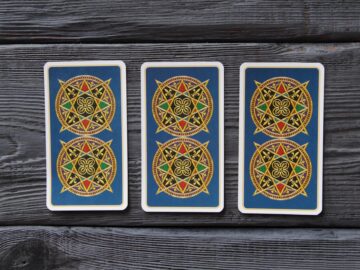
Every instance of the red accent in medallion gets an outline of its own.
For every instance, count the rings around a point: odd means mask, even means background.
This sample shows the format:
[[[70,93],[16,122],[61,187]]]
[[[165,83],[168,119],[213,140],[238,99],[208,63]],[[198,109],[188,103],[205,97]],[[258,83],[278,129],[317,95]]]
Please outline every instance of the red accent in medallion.
[[[277,151],[277,154],[281,156],[282,155],[285,153],[284,150],[281,145],[280,145]]]
[[[89,88],[85,80],[82,84],[81,89],[81,90],[85,92],[89,90]]]
[[[186,121],[182,120],[181,121],[180,119],[179,124],[182,130],[183,128],[184,130],[185,124],[186,126]]]
[[[285,123],[283,122],[278,122],[277,124],[278,128],[282,131],[285,126]]]
[[[276,185],[279,191],[282,192],[285,187],[286,186],[281,183],[280,183]]]
[[[179,183],[180,188],[184,191],[187,186],[187,183],[182,181],[182,182]]]
[[[182,82],[179,87],[179,91],[181,92],[185,92],[186,91],[186,87],[184,83]]]
[[[90,151],[90,148],[86,142],[83,147],[83,151],[86,153]]]
[[[182,144],[179,149],[179,151],[182,155],[183,154],[186,152],[186,149],[184,145]]]
[[[86,179],[86,180],[83,181],[83,183],[86,189],[88,190],[89,187],[91,183],[90,181]]]
[[[283,84],[281,83],[278,88],[278,92],[280,93],[284,93],[286,90]]]
[[[90,121],[86,119],[82,120],[82,123],[86,129],[89,125]]]

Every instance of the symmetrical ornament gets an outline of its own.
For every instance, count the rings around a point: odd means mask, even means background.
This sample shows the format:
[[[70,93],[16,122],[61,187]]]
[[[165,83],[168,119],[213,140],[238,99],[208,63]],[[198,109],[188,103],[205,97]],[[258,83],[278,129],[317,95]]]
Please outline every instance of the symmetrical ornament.
[[[104,81],[94,76],[84,75],[80,75],[72,78],[65,82],[59,80],[60,86],[55,103],[57,116],[62,126],[61,131],[67,130],[79,135],[91,135],[96,134],[106,129],[111,131],[110,124],[115,114],[115,98],[109,86],[110,80]]]
[[[186,198],[193,197],[202,192],[208,193],[207,187],[212,179],[214,167],[212,158],[207,148],[208,142],[203,144],[193,139],[183,137],[173,139],[163,144],[158,142],[158,149],[154,157],[152,167],[153,175],[157,184],[159,187],[157,194],[164,192],[169,195],[178,198]]]
[[[311,178],[312,167],[310,159],[305,149],[306,149],[307,144],[301,145],[289,140],[281,139],[276,139],[268,141],[261,145],[255,143],[256,151],[253,156],[250,163],[250,176],[253,184],[256,190],[253,196],[260,194],[275,200],[287,200],[295,197],[299,195],[308,196],[305,190],[308,185]]]
[[[191,136],[201,131],[209,132],[207,127],[213,112],[213,102],[212,97],[207,87],[208,81],[202,82],[192,77],[186,76],[175,76],[163,82],[157,81],[156,82],[158,86],[152,100],[152,112],[158,127],[157,132],[164,131],[174,136]]]
[[[111,185],[115,177],[116,171],[116,159],[112,150],[110,147],[111,141],[105,142],[99,139],[91,137],[78,137],[66,143],[61,141],[62,147],[57,160],[57,172],[61,183],[63,186],[61,193],[67,191],[80,196],[94,196],[100,194],[106,190],[112,192]]]
[[[301,132],[307,134],[306,126],[308,125],[312,115],[312,102],[311,97],[307,89],[308,82],[301,83],[298,81],[288,77],[274,77],[262,83],[255,81],[257,88],[252,97],[250,106],[251,116],[256,126],[255,134],[261,132],[273,138],[284,138],[293,136]]]

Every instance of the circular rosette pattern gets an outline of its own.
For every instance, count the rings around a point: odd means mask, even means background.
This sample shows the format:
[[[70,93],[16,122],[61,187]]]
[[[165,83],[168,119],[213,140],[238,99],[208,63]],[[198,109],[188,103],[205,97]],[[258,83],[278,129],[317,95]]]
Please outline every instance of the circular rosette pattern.
[[[255,82],[257,87],[252,97],[250,107],[251,115],[256,127],[255,133],[262,132],[269,136],[276,138],[284,138],[293,136],[301,132],[307,134],[306,126],[308,125],[312,115],[312,102],[311,97],[307,89],[308,82],[302,83],[289,77],[275,77],[277,78],[272,78],[262,83],[258,82]]]
[[[61,131],[67,130],[78,135],[89,135],[96,134],[106,129],[111,130],[110,124],[114,116],[116,104],[113,93],[109,86],[110,80],[104,81],[94,76],[83,75],[81,76],[74,77],[65,82],[59,80],[60,86],[55,103],[57,116],[62,126]]]
[[[291,199],[299,195],[307,196],[306,189],[311,178],[312,171],[312,167],[310,159],[306,151],[307,144],[301,145],[289,140],[280,139],[278,140],[272,140],[267,142],[262,145],[255,144],[256,150],[250,162],[250,174],[251,180],[256,189],[254,195],[261,194],[271,199],[278,200],[286,200]]]
[[[158,127],[157,132],[164,131],[175,136],[191,136],[202,131],[208,132],[207,125],[211,118],[213,111],[213,100],[207,85],[208,81],[202,82],[192,77],[186,76],[175,76],[163,82],[156,81],[158,86],[152,100],[152,112]]]
[[[203,192],[208,194],[209,193],[207,188],[212,178],[214,168],[213,161],[207,147],[208,143],[201,144],[201,143],[193,139],[187,138],[175,138],[163,144],[158,143],[158,149],[153,160],[152,169],[154,178],[159,188],[158,189],[157,194],[164,192],[169,195],[178,198],[186,198],[193,197]]]
[[[105,142],[99,139],[91,137],[80,137],[67,142],[69,143],[62,142],[62,148],[58,156],[57,163],[57,171],[59,179],[63,187],[61,192],[68,191],[79,196],[94,196],[100,194],[106,190],[112,192],[111,184],[114,180],[116,173],[116,160],[113,152],[110,146],[111,142]]]

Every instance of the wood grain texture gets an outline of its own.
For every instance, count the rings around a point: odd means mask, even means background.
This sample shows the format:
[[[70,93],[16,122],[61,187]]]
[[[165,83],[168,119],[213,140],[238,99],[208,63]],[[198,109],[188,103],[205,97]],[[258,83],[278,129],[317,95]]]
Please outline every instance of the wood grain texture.
[[[0,48],[0,225],[83,225],[106,226],[274,226],[359,227],[360,221],[360,146],[360,92],[358,78],[360,71],[360,43],[338,44],[231,44],[216,43],[214,44],[140,44],[110,45],[7,45]],[[322,62],[325,67],[325,127],[324,150],[324,212],[318,217],[249,215],[240,214],[237,208],[238,145],[239,65],[246,61],[285,61]],[[192,214],[146,213],[142,211],[140,201],[141,165],[140,128],[140,66],[144,61],[221,61],[225,67],[225,210],[219,214]],[[45,62],[60,60],[101,60],[123,60],[127,64],[128,100],[129,178],[129,208],[123,212],[107,212],[53,213],[47,210],[45,203],[45,134],[43,72],[42,68]]]
[[[70,227],[30,227],[24,228],[14,227],[0,228],[0,268],[9,270],[14,269],[33,270],[54,269],[61,270],[80,269],[219,269],[358,269],[360,265],[360,230],[327,229],[323,230],[299,229],[224,229],[220,230],[208,229],[144,229],[112,228]]]
[[[360,41],[360,2],[352,0],[332,0],[328,1],[316,0],[289,1],[285,0],[248,0],[244,1],[224,0],[179,1],[175,0],[147,1],[118,0],[102,1],[95,0],[85,1],[72,0],[68,1],[46,0],[25,1],[15,0],[1,0],[0,5],[0,43],[20,43],[39,42],[43,43],[86,42],[106,43],[111,42],[143,42],[172,41],[185,42],[194,41],[198,42],[215,41],[256,41],[261,42],[268,41]]]

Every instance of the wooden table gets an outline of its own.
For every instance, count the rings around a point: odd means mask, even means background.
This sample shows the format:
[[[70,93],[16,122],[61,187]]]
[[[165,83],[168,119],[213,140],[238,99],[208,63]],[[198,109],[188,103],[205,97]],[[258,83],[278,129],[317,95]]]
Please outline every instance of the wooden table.
[[[0,3],[0,269],[166,269],[170,268],[223,269],[360,269],[360,3],[356,1],[323,1],[319,0],[287,1],[232,1],[228,0],[186,1],[163,0],[159,1],[58,1],[40,0],[28,2],[9,0]],[[322,62],[325,67],[324,194],[324,210],[320,216],[243,215],[237,210],[239,79],[239,65],[246,61]],[[146,61],[221,61],[225,68],[225,210],[219,214],[192,214],[146,213],[142,211],[140,199],[141,165],[140,132],[140,65]],[[129,208],[123,212],[81,212],[65,213],[48,211],[45,204],[45,129],[43,69],[44,62],[67,60],[122,60],[127,64],[128,100],[129,175]]]

